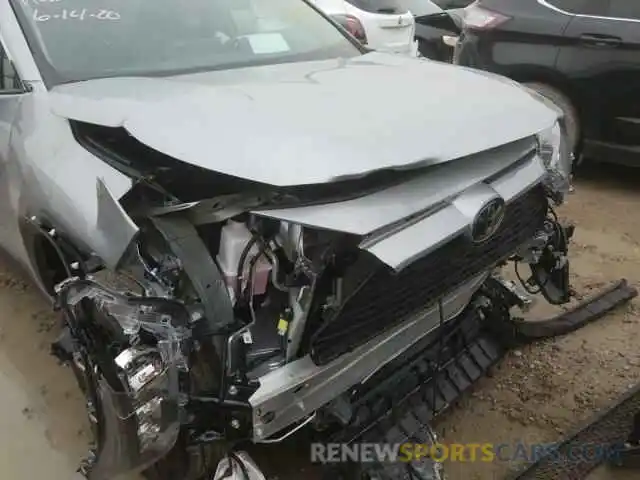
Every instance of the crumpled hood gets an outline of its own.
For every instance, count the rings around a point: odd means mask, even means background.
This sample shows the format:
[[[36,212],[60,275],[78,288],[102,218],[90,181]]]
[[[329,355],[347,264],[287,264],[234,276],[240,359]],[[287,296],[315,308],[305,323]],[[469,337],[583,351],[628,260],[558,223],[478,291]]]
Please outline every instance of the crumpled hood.
[[[108,126],[122,126],[139,141],[174,158],[220,173],[277,186],[313,184],[361,176],[375,170],[412,168],[448,161],[527,137],[552,125],[558,114],[511,81],[491,78],[468,69],[442,63],[377,53],[372,53],[349,60],[331,60],[246,68],[168,78],[124,78],[104,79],[57,86],[50,93],[52,111],[65,118]]]

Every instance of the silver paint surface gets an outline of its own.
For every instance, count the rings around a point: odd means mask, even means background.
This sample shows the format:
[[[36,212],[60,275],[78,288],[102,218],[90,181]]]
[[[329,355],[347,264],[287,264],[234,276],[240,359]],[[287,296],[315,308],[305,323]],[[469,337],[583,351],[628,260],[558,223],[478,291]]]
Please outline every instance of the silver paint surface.
[[[1,116],[4,145],[0,145],[0,195],[6,217],[13,220],[34,215],[68,234],[79,246],[108,259],[115,254],[100,237],[96,183],[99,178],[117,200],[131,188],[131,180],[84,149],[74,139],[67,118],[113,126],[123,125],[138,140],[177,159],[215,171],[274,185],[312,184],[359,176],[381,169],[403,169],[446,162],[526,138],[553,124],[556,114],[518,87],[454,66],[375,53],[351,61],[335,60],[250,68],[170,78],[114,78],[59,86],[48,92],[37,80],[32,91],[13,97],[0,97],[1,112],[13,111],[8,118]],[[380,227],[415,211],[417,201],[423,209],[443,193],[454,194],[478,181],[500,161],[489,154],[471,164],[431,174],[446,183],[432,181],[428,191],[419,182],[429,182],[429,174],[385,193],[377,200],[367,197],[336,214],[335,206],[287,215],[301,222],[345,230],[346,223],[362,229]],[[0,244],[29,265],[29,261],[14,224],[3,229]],[[6,43],[22,56],[12,55],[20,71],[32,72],[33,58],[24,55],[24,39],[14,39]],[[514,159],[507,156],[501,158],[504,166]],[[11,20],[3,16],[3,27]],[[318,223],[318,215],[329,220]]]
[[[207,169],[238,177],[278,186],[321,183],[355,177],[380,169],[403,169],[446,162],[524,138],[553,124],[556,115],[539,102],[533,102],[525,90],[452,65],[378,53],[372,53],[350,60],[331,60],[249,68],[170,78],[120,78],[97,80],[55,87],[50,94],[52,110],[60,116],[105,125],[122,126],[139,141],[170,156]]]
[[[18,71],[31,83],[31,90],[19,95],[0,96],[0,216],[5,220],[0,235],[0,245],[30,266],[18,226],[19,219],[30,215],[65,232],[78,246],[113,261],[119,247],[112,249],[98,223],[99,203],[96,186],[99,179],[114,198],[119,200],[131,187],[131,180],[81,147],[74,139],[67,119],[125,128],[138,140],[177,159],[221,173],[278,186],[321,183],[360,176],[377,170],[410,168],[447,162],[530,136],[554,123],[556,114],[519,87],[455,66],[374,52],[348,61],[340,59],[247,68],[168,78],[117,78],[88,81],[45,89],[14,16],[5,0],[0,3],[0,34]],[[416,205],[407,206],[404,199],[421,186],[418,179],[387,194],[388,212],[382,215],[364,200],[336,217],[330,206],[326,212],[310,211],[295,214],[302,223],[314,223],[318,215],[336,218],[326,223],[374,225],[400,219]],[[459,168],[451,168],[448,191],[453,195],[479,179],[476,166],[462,173]],[[115,231],[132,230],[125,220]],[[432,200],[447,188],[432,189]],[[429,207],[429,200],[421,200],[421,208]],[[126,243],[126,238],[118,238],[118,245]]]
[[[96,254],[115,266],[137,230],[118,203],[132,187],[132,180],[78,145],[72,133],[68,119],[124,128],[142,143],[182,161],[202,168],[276,186],[320,184],[387,169],[432,168],[403,184],[349,202],[259,213],[312,226],[366,235],[377,232],[409,216],[438,206],[437,211],[391,236],[371,238],[367,248],[392,267],[399,268],[468,226],[473,219],[461,206],[479,188],[488,188],[508,201],[539,181],[546,171],[537,157],[509,169],[530,148],[529,138],[553,124],[558,114],[515,84],[452,65],[375,53],[347,61],[341,59],[250,68],[168,78],[117,78],[62,85],[47,91],[7,1],[0,0],[0,35],[23,80],[31,87],[20,95],[0,95],[0,246],[20,261],[39,282],[22,231],[23,218],[32,218],[65,234],[79,249]],[[438,314],[432,310],[323,367],[315,367],[307,358],[293,362],[261,379],[262,385],[250,400],[254,407],[278,412],[275,421],[263,426],[256,416],[255,439],[263,439],[310,413],[370,374],[436,327]],[[478,278],[450,296],[445,305],[447,318],[452,318],[464,307],[483,278]],[[292,393],[297,385],[305,385],[302,391]]]

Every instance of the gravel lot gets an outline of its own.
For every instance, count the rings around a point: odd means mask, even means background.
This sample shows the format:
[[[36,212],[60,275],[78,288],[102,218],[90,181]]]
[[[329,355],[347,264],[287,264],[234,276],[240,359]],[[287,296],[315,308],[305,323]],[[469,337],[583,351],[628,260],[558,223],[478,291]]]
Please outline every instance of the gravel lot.
[[[568,337],[540,344],[514,352],[497,367],[492,377],[486,379],[437,426],[447,442],[501,443],[512,441],[539,442],[556,441],[562,433],[600,408],[607,406],[611,400],[640,380],[640,303],[635,303]],[[0,467],[3,477],[18,480],[41,478],[67,480],[74,477],[75,467],[84,453],[88,439],[82,403],[69,371],[57,365],[48,354],[49,344],[55,336],[55,318],[33,289],[4,264],[0,264],[0,388],[3,408],[0,414]],[[640,204],[640,172],[607,166],[585,168],[576,183],[576,192],[560,213],[574,220],[578,227],[572,252],[574,287],[584,296],[617,278],[640,279],[640,214],[635,210]],[[512,466],[503,463],[448,464],[450,479],[500,479]],[[592,479],[619,479],[626,477],[601,470]],[[543,309],[537,314],[548,315],[550,311]]]
[[[496,369],[493,377],[482,380],[473,393],[446,417],[438,428],[448,442],[504,443],[515,442],[540,443],[557,441],[563,433],[601,408],[606,407],[623,392],[640,381],[640,304],[637,300],[633,303],[566,337],[541,343],[513,352]],[[584,169],[576,182],[576,191],[559,212],[561,216],[572,219],[577,225],[571,256],[573,274],[572,283],[578,293],[586,296],[612,281],[623,277],[640,287],[640,194],[639,188],[640,172],[616,167],[600,165]],[[485,480],[502,478],[514,466],[504,463],[447,464],[447,471],[453,480],[464,479]],[[614,475],[603,468],[592,475],[594,480],[627,478],[618,472]],[[553,314],[553,310],[545,304],[531,312],[532,317],[543,318]],[[639,478],[637,473],[628,478]]]

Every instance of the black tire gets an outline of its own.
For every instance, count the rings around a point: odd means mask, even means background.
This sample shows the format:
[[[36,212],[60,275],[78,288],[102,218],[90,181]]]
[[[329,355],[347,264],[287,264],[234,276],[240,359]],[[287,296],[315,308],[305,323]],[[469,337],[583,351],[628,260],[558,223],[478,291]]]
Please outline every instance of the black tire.
[[[556,88],[544,83],[532,82],[528,82],[523,85],[525,85],[543,96],[549,100],[563,112],[565,117],[565,124],[567,132],[568,143],[573,153],[577,155],[581,137],[581,130],[579,114],[577,109],[571,100],[566,95]]]

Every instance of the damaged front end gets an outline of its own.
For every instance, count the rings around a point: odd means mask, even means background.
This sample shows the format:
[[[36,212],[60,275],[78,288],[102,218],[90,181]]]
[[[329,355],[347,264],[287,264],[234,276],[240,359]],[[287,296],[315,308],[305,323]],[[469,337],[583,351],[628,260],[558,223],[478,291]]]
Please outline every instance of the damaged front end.
[[[156,177],[142,176],[131,194],[118,203],[99,180],[99,228],[102,240],[90,262],[78,267],[79,275],[56,286],[58,304],[65,314],[66,332],[55,347],[56,354],[73,367],[84,390],[96,438],[94,454],[83,470],[90,479],[102,479],[156,465],[172,450],[206,445],[215,461],[241,441],[275,443],[308,426],[325,431],[358,429],[358,409],[391,369],[440,342],[463,317],[491,316],[493,306],[485,301],[495,279],[494,270],[510,260],[530,265],[531,274],[524,286],[535,285],[550,303],[559,304],[569,301],[567,246],[572,230],[561,225],[552,210],[568,190],[571,158],[562,143],[561,123],[549,131],[478,154],[395,177],[380,183],[348,183],[359,191],[336,197],[337,187],[315,196],[296,188],[283,195],[265,189],[250,194],[240,190],[204,200],[178,201]],[[198,478],[208,461],[187,462],[183,478]],[[525,302],[516,287],[511,296]]]

